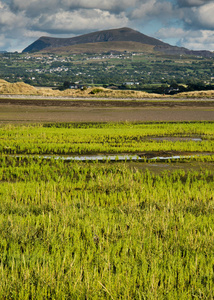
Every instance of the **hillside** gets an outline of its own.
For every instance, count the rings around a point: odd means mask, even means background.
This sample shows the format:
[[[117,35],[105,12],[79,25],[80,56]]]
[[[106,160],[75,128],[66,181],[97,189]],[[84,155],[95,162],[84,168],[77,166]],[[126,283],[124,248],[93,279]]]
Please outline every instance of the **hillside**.
[[[40,52],[45,53],[49,53],[51,49],[51,53],[62,54],[84,53],[91,54],[95,53],[98,54],[110,52],[113,53],[121,53],[125,51],[132,52],[153,52],[155,46],[146,44],[144,44],[137,42],[123,41],[125,42],[117,41],[115,42],[107,42],[91,43],[79,44],[75,45],[67,46],[52,48],[46,48],[40,51]]]
[[[94,32],[87,34],[82,35],[71,38],[67,38],[41,37],[33,43],[24,49],[23,52],[40,52],[38,51],[46,52],[61,53],[66,52],[75,53],[96,53],[108,50],[109,51],[117,51],[121,52],[126,51],[135,51],[137,52],[144,51],[145,48],[142,49],[141,44],[150,46],[150,51],[153,52],[153,49],[158,52],[169,54],[178,55],[194,55],[206,57],[214,57],[214,53],[207,51],[194,51],[179,47],[172,46],[157,39],[150,37],[132,29],[124,27],[124,28],[114,29]],[[116,42],[120,44],[111,44]],[[77,45],[82,45],[78,47]]]
[[[48,47],[50,51],[52,47],[53,48],[62,47],[82,44],[91,43],[115,42],[136,42],[149,45],[158,46],[164,46],[164,43],[156,39],[152,38],[132,29],[128,28],[122,28],[118,29],[115,29],[95,32],[75,37],[71,38],[64,38],[42,37],[36,41],[23,50],[23,52],[33,52],[42,50]]]

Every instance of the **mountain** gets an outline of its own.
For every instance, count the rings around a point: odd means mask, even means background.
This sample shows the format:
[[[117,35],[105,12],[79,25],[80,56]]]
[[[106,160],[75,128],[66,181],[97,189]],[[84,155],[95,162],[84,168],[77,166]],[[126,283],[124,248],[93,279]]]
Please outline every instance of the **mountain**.
[[[128,52],[133,48],[135,52],[139,48],[138,52],[143,50],[142,45],[148,49],[148,44],[150,47],[150,51],[156,51],[168,54],[179,55],[187,54],[188,55],[195,55],[209,57],[214,57],[214,53],[207,51],[195,51],[180,47],[172,46],[157,39],[150,37],[132,29],[124,27],[126,28],[122,28],[100,31],[95,32],[78,36],[71,38],[67,38],[41,37],[33,43],[24,49],[23,52],[36,52],[40,51],[49,52],[71,52],[77,51],[84,52],[90,52],[97,53],[97,50],[103,51],[102,48],[114,51],[118,51],[121,52],[126,50],[128,45]]]
[[[166,44],[158,40],[145,35],[137,31],[133,30],[129,28],[122,28],[118,29],[115,29],[95,32],[75,37],[71,38],[59,38],[45,37],[41,37],[36,41],[23,50],[23,52],[31,52],[40,51],[46,48],[53,48],[69,46],[89,43],[112,42],[136,42],[149,45],[159,46]]]

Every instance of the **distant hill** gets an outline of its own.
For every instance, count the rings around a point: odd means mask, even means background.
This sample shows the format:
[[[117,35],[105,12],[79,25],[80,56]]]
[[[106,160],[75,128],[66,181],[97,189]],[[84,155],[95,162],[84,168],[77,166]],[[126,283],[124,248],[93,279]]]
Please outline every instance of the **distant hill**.
[[[122,28],[100,31],[95,32],[70,38],[61,38],[45,37],[41,37],[33,43],[24,49],[23,52],[37,52],[41,51],[48,52],[69,52],[73,53],[74,52],[93,52],[95,53],[108,50],[117,51],[121,52],[126,50],[131,51],[142,52],[144,48],[148,50],[148,44],[150,47],[150,51],[156,51],[168,54],[179,55],[187,54],[188,55],[195,55],[209,57],[214,57],[214,53],[207,51],[194,51],[179,47],[172,46],[157,39],[150,37],[132,29],[124,27],[126,28]]]

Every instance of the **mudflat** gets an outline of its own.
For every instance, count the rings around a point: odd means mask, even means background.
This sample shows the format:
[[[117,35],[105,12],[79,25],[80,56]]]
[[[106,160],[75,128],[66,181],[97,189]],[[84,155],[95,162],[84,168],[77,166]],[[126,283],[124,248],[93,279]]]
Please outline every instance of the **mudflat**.
[[[214,99],[162,99],[87,99],[77,99],[53,97],[34,97],[27,96],[9,97],[1,95],[0,100],[0,123],[8,123],[57,122],[101,122],[132,121],[214,121]]]

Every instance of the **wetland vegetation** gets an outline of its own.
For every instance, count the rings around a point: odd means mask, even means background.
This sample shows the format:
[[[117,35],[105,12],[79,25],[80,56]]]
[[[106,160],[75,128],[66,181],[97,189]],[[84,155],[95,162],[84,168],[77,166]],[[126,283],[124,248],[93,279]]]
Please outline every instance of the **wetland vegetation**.
[[[47,123],[35,125],[6,125],[0,127],[1,140],[0,141],[0,152],[6,154],[86,154],[109,153],[117,154],[118,153],[137,153],[155,151],[212,152],[214,151],[213,126],[213,122],[180,122],[175,123],[171,122],[143,123],[132,123],[128,122],[120,123],[98,123]],[[155,140],[154,137],[162,137],[162,140]],[[201,140],[195,142],[194,138],[200,138]],[[175,141],[173,137],[179,137]],[[183,141],[182,138],[187,137]]]
[[[31,125],[1,125],[0,130],[0,266],[0,299],[7,299],[195,299],[213,299],[214,275],[214,180],[213,156],[214,140],[214,122],[150,123],[126,123],[51,123]],[[187,168],[179,167],[179,162],[168,161],[167,165],[177,165],[177,170],[164,169],[156,173],[140,167],[153,164],[144,161],[132,164],[131,162],[79,162],[50,159],[46,160],[39,155],[79,154],[137,154],[144,156],[164,152],[210,153],[210,156],[198,156],[189,160],[181,160]],[[198,170],[192,169],[190,162],[194,160],[198,165]]]

